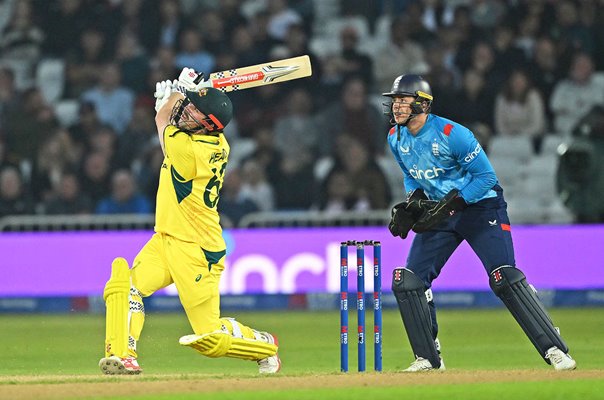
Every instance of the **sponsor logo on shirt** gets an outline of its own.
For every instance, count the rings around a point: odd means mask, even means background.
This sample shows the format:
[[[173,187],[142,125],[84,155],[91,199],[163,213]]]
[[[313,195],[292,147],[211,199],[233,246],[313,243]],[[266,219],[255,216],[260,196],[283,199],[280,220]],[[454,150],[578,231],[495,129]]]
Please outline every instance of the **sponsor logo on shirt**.
[[[408,146],[406,147],[400,146],[400,149],[403,155],[409,155],[409,153],[410,147]]]
[[[440,174],[445,172],[445,170],[441,168],[435,167],[428,169],[424,170],[418,169],[415,164],[412,169],[408,169],[410,174],[414,179],[426,179],[428,180],[437,178]]]
[[[482,149],[480,145],[481,144],[477,144],[474,150],[467,154],[465,158],[464,159],[465,162],[469,162],[475,158],[481,151]]]

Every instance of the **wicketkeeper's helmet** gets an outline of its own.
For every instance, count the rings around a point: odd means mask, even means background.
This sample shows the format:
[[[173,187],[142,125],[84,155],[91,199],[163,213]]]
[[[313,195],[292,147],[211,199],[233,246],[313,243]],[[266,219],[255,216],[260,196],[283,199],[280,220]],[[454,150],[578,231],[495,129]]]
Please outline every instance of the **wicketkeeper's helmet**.
[[[422,76],[411,74],[406,75],[399,75],[394,81],[390,92],[384,93],[381,95],[393,98],[407,96],[414,97],[415,101],[411,104],[412,116],[423,113],[429,113],[433,99],[431,87],[427,81]],[[385,103],[384,105],[388,107],[388,110],[384,110],[386,114],[391,114],[391,104]]]
[[[232,118],[233,114],[233,108],[232,103],[228,96],[218,89],[212,88],[203,88],[198,91],[187,91],[185,94],[185,99],[175,107],[171,119],[171,123],[177,126],[186,106],[190,103],[194,105],[196,109],[206,115],[206,118],[198,122],[199,124],[198,129],[186,129],[186,131],[191,132],[204,128],[209,132],[218,131],[222,131]],[[185,130],[181,126],[180,130]]]

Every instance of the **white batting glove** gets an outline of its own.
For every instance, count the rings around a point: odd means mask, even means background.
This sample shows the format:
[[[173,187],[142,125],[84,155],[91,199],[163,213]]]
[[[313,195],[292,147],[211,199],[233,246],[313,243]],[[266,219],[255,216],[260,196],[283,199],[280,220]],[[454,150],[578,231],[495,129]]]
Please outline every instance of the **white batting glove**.
[[[204,81],[199,82],[195,82],[199,75],[195,70],[191,68],[185,67],[181,72],[178,79],[178,82],[180,86],[184,87],[185,90],[190,91],[196,91],[200,89],[200,83]],[[203,78],[203,74],[202,75]]]
[[[154,97],[156,98],[155,107],[155,111],[158,112],[167,102],[172,92],[172,83],[168,80],[156,83],[156,89],[154,93]]]
[[[177,79],[176,79],[171,82],[171,89],[172,93],[178,92],[184,96],[186,93],[187,89],[182,85],[181,85]]]

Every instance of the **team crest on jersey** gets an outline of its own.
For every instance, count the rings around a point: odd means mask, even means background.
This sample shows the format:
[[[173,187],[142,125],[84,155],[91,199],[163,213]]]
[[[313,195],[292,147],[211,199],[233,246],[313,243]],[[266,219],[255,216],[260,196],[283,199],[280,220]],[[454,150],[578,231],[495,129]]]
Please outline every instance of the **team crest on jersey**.
[[[208,88],[203,88],[198,91],[199,96],[206,96],[207,94]]]
[[[439,157],[440,156],[440,152],[438,143],[435,140],[432,144],[432,152],[435,157]]]

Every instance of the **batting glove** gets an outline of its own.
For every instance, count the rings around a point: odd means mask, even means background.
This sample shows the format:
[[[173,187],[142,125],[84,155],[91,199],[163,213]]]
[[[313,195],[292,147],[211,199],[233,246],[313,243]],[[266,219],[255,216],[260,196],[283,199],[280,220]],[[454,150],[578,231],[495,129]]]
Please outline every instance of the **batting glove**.
[[[200,89],[200,83],[203,82],[203,73],[197,74],[195,70],[191,68],[185,67],[181,72],[178,79],[178,84],[183,87],[187,91],[196,91]]]
[[[167,102],[172,92],[172,83],[168,80],[160,82],[156,82],[156,89],[154,93],[154,97],[156,98],[155,107],[155,111],[158,112]]]

